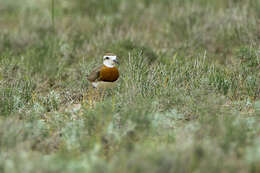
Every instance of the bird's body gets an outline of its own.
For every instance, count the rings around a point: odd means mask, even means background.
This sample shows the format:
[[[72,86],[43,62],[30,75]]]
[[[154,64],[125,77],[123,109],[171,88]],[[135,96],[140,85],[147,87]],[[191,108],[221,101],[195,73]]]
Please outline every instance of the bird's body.
[[[98,67],[93,70],[87,78],[92,84],[92,85],[94,88],[107,87],[113,86],[114,82],[119,78],[119,73],[118,69],[114,66],[117,62],[116,55],[109,53],[110,54],[106,54],[103,58],[103,65]]]

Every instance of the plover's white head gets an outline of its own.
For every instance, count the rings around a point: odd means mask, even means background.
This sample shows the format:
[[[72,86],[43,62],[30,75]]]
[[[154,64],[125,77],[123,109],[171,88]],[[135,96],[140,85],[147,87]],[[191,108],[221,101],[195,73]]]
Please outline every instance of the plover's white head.
[[[103,64],[106,66],[111,68],[115,66],[115,64],[118,64],[117,57],[115,54],[110,53],[106,53],[103,57]]]

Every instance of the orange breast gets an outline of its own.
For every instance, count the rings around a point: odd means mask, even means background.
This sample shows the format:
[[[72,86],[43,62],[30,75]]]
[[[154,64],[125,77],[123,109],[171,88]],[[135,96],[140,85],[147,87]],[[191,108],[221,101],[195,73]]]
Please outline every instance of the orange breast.
[[[100,79],[101,81],[112,82],[116,81],[119,77],[119,72],[117,68],[115,67],[111,68],[104,66],[103,66],[100,71]]]

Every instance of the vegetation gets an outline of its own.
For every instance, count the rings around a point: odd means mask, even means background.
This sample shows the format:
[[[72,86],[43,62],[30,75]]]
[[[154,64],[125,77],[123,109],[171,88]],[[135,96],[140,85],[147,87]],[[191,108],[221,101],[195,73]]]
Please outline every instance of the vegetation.
[[[195,0],[80,0],[76,1],[68,0],[0,0],[0,165],[0,172],[12,173],[93,172],[130,173],[145,172],[180,172],[184,173],[197,172],[201,173],[216,172],[255,173],[260,172],[260,91],[260,1],[256,0],[245,1],[239,0]],[[116,88],[106,92],[102,98],[93,99],[86,77],[93,67],[101,63],[102,55],[107,52],[113,52],[119,56],[121,76]]]

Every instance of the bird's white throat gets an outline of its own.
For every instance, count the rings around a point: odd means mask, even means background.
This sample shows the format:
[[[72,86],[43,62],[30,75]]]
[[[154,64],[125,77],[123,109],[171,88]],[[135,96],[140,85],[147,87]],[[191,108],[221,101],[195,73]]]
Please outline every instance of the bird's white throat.
[[[104,61],[103,63],[106,67],[113,68],[115,66],[113,65],[108,61]]]

